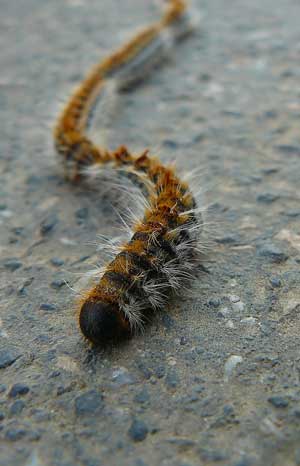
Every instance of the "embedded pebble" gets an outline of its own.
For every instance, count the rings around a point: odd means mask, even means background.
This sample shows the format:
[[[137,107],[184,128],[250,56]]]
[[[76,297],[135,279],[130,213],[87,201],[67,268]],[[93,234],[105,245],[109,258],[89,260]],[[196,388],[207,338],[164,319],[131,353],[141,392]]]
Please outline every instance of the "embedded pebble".
[[[144,440],[146,438],[149,431],[147,426],[143,421],[135,419],[132,423],[128,431],[128,434],[131,439],[135,442],[140,442]]]
[[[158,379],[160,379],[164,377],[166,372],[166,370],[165,366],[159,365],[155,368],[155,374]]]
[[[245,304],[241,301],[237,301],[239,302],[232,303],[232,307],[234,311],[241,312],[243,312],[245,309]]]
[[[289,155],[300,155],[300,145],[282,144],[277,146],[276,145],[276,149],[284,154]]]
[[[276,419],[271,417],[267,417],[262,420],[260,425],[259,427],[261,432],[265,434],[270,435],[270,434],[279,439],[283,438],[282,437],[282,433],[276,424]]]
[[[86,416],[96,416],[102,413],[104,406],[103,395],[99,392],[94,390],[90,390],[82,394],[75,398],[75,411],[76,415],[81,417]]]
[[[51,282],[51,287],[55,289],[59,289],[66,285],[66,281],[61,279],[56,279]]]
[[[7,259],[4,263],[5,268],[13,272],[18,269],[22,267],[22,265],[23,265],[21,261],[17,259]]]
[[[11,405],[9,411],[10,415],[19,415],[23,410],[25,406],[25,404],[23,400],[17,400]]]
[[[223,308],[219,310],[217,314],[217,317],[225,318],[228,317],[228,316],[231,312],[232,311],[228,308]]]
[[[134,383],[134,379],[128,371],[127,369],[121,367],[113,371],[112,377],[113,383],[114,381],[115,386],[120,387],[125,385],[129,385]]]
[[[6,349],[0,350],[0,369],[6,368],[7,367],[11,365],[21,356],[20,353],[18,353],[16,349],[12,349],[8,348]]]
[[[271,243],[267,243],[262,246],[260,246],[257,248],[259,256],[264,258],[270,261],[270,262],[279,263],[286,261],[288,258],[288,256],[276,246]]]
[[[175,370],[170,370],[167,374],[165,379],[165,383],[167,387],[171,389],[175,389],[178,385],[179,383],[179,379],[178,375]]]
[[[300,312],[300,298],[298,299],[292,299],[287,301],[284,305],[283,313],[281,315],[281,319],[286,317],[290,315],[296,314],[296,313]]]
[[[183,346],[187,344],[187,338],[184,336],[183,335],[180,339],[180,345]]]
[[[46,219],[41,222],[40,227],[40,232],[42,236],[45,236],[49,234],[54,228],[58,222],[58,218],[57,218],[56,214],[50,214]]]
[[[219,298],[210,298],[208,301],[208,305],[212,307],[216,308],[220,306],[221,302]]]
[[[270,280],[270,284],[271,284],[273,288],[279,288],[281,285],[281,280],[277,277],[271,277]]]
[[[274,407],[279,408],[286,408],[289,404],[288,400],[286,397],[278,395],[275,395],[268,398],[269,403],[271,403]]]
[[[220,244],[229,245],[231,245],[236,244],[240,242],[240,238],[239,235],[235,234],[231,233],[233,234],[228,234],[221,237],[216,238],[216,242]]]
[[[5,439],[12,442],[15,442],[23,438],[26,434],[27,433],[25,429],[21,428],[10,428],[6,431],[5,435]]]
[[[24,282],[18,289],[18,294],[21,295],[26,295],[27,293],[27,292],[26,288],[30,286],[35,278],[31,277],[24,281]]]
[[[246,317],[248,318],[243,318],[240,322],[243,324],[251,325],[255,325],[257,323],[257,319],[253,317]]]
[[[78,220],[86,220],[88,217],[89,213],[89,209],[87,207],[83,207],[79,209],[75,212],[75,215]]]
[[[235,295],[230,295],[229,298],[231,302],[232,303],[236,303],[240,302],[240,297]]]
[[[7,388],[5,384],[0,384],[0,394],[6,391]]]
[[[226,328],[232,329],[234,328],[234,324],[232,320],[228,320],[225,325]]]
[[[179,451],[183,453],[184,452],[189,450],[195,446],[196,444],[196,442],[190,439],[186,438],[171,438],[166,440],[172,445],[175,445]]]
[[[241,356],[237,355],[231,355],[227,360],[224,367],[224,380],[228,382],[233,372],[237,365],[241,363],[243,360],[243,358]]]
[[[18,396],[22,396],[27,394],[30,390],[30,389],[26,384],[20,383],[15,383],[11,388],[8,394],[9,397],[14,398]]]
[[[61,259],[57,257],[54,257],[52,258],[51,259],[52,266],[53,265],[57,267],[61,267],[60,266],[64,265],[64,260]]]
[[[145,388],[134,397],[134,401],[140,404],[144,404],[148,402],[150,398],[148,390]]]
[[[279,199],[280,195],[268,192],[267,192],[265,193],[259,194],[256,198],[257,202],[258,202],[266,204],[270,204],[274,202]]]
[[[54,311],[56,310],[56,306],[54,304],[46,303],[41,303],[39,308],[40,310],[49,311]]]

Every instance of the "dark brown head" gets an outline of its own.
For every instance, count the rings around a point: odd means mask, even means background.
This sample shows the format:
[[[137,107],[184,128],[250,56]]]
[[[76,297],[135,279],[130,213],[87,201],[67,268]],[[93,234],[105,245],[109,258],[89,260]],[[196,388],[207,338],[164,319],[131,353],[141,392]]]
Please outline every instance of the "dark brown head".
[[[117,304],[112,304],[103,302],[87,300],[82,306],[80,311],[79,322],[81,330],[85,337],[95,345],[105,345],[111,341],[116,340],[130,336],[131,332],[129,324],[122,312]]]

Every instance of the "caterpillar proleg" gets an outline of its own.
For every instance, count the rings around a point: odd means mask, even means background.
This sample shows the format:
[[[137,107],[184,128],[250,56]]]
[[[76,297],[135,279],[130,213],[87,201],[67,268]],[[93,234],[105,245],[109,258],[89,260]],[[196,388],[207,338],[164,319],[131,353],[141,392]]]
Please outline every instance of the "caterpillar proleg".
[[[112,339],[130,335],[140,328],[156,310],[164,308],[173,293],[181,292],[194,276],[193,270],[198,259],[199,241],[203,229],[202,210],[196,201],[187,182],[177,176],[172,166],[164,166],[157,157],[150,157],[148,150],[140,154],[132,154],[125,146],[113,151],[96,146],[87,136],[89,117],[99,94],[111,79],[116,79],[118,89],[127,86],[140,77],[150,67],[178,40],[190,31],[191,25],[185,0],[169,0],[161,20],[145,29],[119,50],[94,67],[70,99],[56,125],[54,132],[55,147],[63,162],[67,178],[76,182],[83,178],[87,178],[106,167],[122,173],[141,189],[144,196],[144,213],[142,219],[136,219],[132,227],[132,237],[124,244],[114,244],[115,257],[99,273],[99,280],[95,287],[87,291],[80,304],[79,321],[81,330],[85,337],[94,344],[102,344]]]

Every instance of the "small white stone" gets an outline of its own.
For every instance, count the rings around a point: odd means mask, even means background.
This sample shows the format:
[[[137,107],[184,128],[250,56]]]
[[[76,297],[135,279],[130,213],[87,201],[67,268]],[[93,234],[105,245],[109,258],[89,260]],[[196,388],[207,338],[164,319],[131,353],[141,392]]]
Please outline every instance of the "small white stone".
[[[255,325],[257,321],[257,319],[253,317],[245,317],[247,318],[243,318],[240,322],[244,324],[251,325]]]
[[[6,210],[8,209],[1,211],[0,210],[0,215],[4,218],[11,218],[13,216],[13,212],[10,210]]]
[[[245,308],[245,304],[243,302],[239,301],[240,302],[233,303],[232,306],[235,311],[239,312],[243,312]]]
[[[236,303],[240,301],[240,297],[235,295],[230,295],[229,298],[231,302],[232,303]]]
[[[228,320],[225,325],[226,328],[232,329],[234,328],[234,324],[232,320]]]
[[[66,371],[75,373],[79,371],[79,367],[77,361],[74,359],[68,356],[59,356],[57,359],[57,367],[58,367]]]
[[[228,382],[230,377],[232,374],[232,373],[238,364],[240,364],[243,360],[243,358],[241,356],[237,355],[231,355],[227,360],[224,367],[224,378],[225,382]]]
[[[69,238],[65,237],[61,237],[60,240],[60,241],[63,245],[70,246],[75,246],[77,245],[76,241],[73,240]]]
[[[217,314],[219,318],[220,317],[225,318],[229,317],[230,313],[232,312],[230,308],[225,307],[225,308],[220,309]]]
[[[167,361],[170,366],[175,366],[177,363],[175,358],[171,357],[170,356],[167,360]]]

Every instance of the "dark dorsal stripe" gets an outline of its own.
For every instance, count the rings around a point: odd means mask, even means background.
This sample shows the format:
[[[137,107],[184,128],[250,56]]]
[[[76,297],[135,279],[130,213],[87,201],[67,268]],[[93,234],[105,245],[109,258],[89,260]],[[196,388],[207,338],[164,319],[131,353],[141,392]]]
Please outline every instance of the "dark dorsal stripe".
[[[146,271],[153,270],[155,269],[151,262],[144,256],[138,254],[131,251],[122,251],[119,256],[126,258],[128,261],[132,266],[130,272],[130,273],[134,273],[138,274],[142,271]]]

